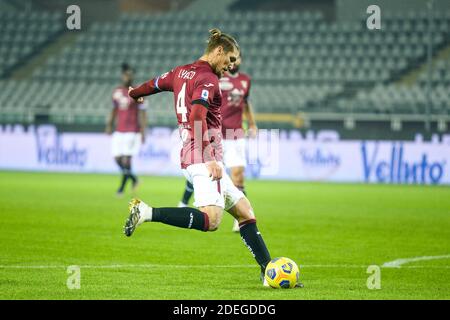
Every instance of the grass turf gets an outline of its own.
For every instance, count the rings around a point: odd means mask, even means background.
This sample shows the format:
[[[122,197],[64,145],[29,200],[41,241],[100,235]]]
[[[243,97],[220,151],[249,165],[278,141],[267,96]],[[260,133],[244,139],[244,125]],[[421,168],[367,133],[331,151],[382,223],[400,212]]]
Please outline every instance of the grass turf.
[[[0,299],[367,299],[450,299],[450,259],[411,262],[399,268],[381,268],[381,290],[368,290],[366,267],[401,258],[450,254],[450,187],[303,183],[270,181],[248,181],[247,189],[258,220],[258,225],[273,256],[287,256],[299,263],[304,289],[278,290],[263,287],[259,281],[259,269],[238,235],[231,232],[232,219],[226,214],[219,230],[211,233],[180,229],[156,223],[148,223],[138,228],[132,238],[126,238],[121,231],[127,214],[127,203],[131,195],[119,200],[113,194],[119,180],[117,176],[103,175],[0,172]],[[142,177],[139,196],[154,206],[175,206],[178,202],[184,186],[182,178]],[[68,265],[81,265],[81,289],[69,290],[66,285]]]

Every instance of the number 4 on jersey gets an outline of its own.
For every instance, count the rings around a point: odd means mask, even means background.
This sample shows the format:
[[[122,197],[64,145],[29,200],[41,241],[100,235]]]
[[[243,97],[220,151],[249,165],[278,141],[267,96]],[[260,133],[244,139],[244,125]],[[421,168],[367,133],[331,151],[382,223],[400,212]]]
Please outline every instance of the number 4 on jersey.
[[[185,96],[186,86],[186,82],[185,82],[182,87],[177,97],[176,110],[177,114],[181,114],[182,118],[182,123],[187,122],[187,108],[185,104]]]

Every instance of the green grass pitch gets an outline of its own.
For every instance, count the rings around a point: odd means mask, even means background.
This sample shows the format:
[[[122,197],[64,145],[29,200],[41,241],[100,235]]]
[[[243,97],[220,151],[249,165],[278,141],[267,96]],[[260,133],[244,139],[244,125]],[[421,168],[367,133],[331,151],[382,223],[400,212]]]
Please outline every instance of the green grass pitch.
[[[368,299],[450,299],[450,187],[303,183],[270,181],[248,181],[247,190],[257,216],[259,228],[264,237],[272,256],[288,256],[299,264],[304,289],[278,290],[263,287],[259,281],[259,270],[239,235],[231,232],[232,219],[226,214],[218,231],[211,233],[180,229],[157,223],[146,223],[129,239],[122,234],[130,194],[119,200],[114,193],[120,177],[109,175],[22,173],[0,171],[0,299]],[[138,196],[155,206],[176,206],[184,186],[182,178],[142,177]],[[424,256],[445,256],[440,259],[411,261],[398,268],[381,267],[381,290],[367,289],[367,267],[399,259]],[[80,289],[70,290],[66,284],[69,265],[81,266]]]

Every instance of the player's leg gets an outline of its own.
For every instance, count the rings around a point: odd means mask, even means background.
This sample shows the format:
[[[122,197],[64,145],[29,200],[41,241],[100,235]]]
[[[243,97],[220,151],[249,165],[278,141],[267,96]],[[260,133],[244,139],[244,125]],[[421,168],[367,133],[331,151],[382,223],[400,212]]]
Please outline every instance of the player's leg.
[[[130,215],[125,224],[124,231],[125,235],[130,236],[132,235],[136,227],[145,222],[159,222],[180,228],[193,229],[201,231],[215,231],[220,223],[222,215],[223,208],[214,206],[210,206],[202,207],[198,209],[194,208],[165,207],[155,208],[138,199],[134,199],[129,203]]]
[[[244,177],[245,167],[243,166],[235,166],[230,168],[230,171],[231,179],[233,183],[239,190],[243,192],[244,196],[246,194],[244,186]],[[237,232],[239,232],[239,222],[235,218],[233,226],[232,231]]]
[[[244,177],[246,162],[246,143],[245,139],[237,139],[235,140],[229,140],[225,141],[224,146],[224,162],[226,166],[230,171],[231,180],[236,187],[246,195],[244,187]],[[239,224],[237,220],[234,220],[232,231],[239,232]]]
[[[243,166],[236,166],[231,168],[230,169],[230,173],[231,179],[234,185],[241,191],[246,195],[244,184],[244,177],[245,167]]]
[[[120,185],[117,192],[118,195],[122,195],[127,182],[129,178],[129,177],[126,172],[126,170],[124,164],[124,157],[122,156],[119,156],[115,157],[116,162],[118,165],[121,171],[122,175]]]
[[[189,203],[189,201],[194,191],[193,185],[187,179],[186,181],[185,188],[182,199],[178,205],[178,207],[187,207]]]
[[[123,161],[123,154],[124,144],[123,133],[118,132],[114,132],[112,138],[112,154],[122,174],[121,180],[117,193],[118,196],[122,196],[124,188],[129,177],[125,174],[124,170]]]
[[[243,193],[234,185],[229,176],[225,173],[222,178],[225,190],[225,199],[226,197],[225,210],[228,212],[238,221],[240,234],[242,239],[254,257],[261,269],[260,277],[264,280],[265,268],[271,259],[270,254],[260,232],[257,227],[255,215],[252,207],[249,201]]]
[[[123,168],[122,163],[122,157],[120,156],[115,156],[114,159],[120,170],[122,171]]]
[[[270,254],[264,241],[262,236],[257,227],[256,220],[252,207],[248,199],[244,196],[233,206],[226,210],[239,222],[239,231],[242,239],[254,257],[261,269],[261,272],[264,273],[266,267],[271,259]]]
[[[125,166],[129,177],[132,181],[132,185],[133,191],[136,191],[137,187],[138,187],[139,181],[137,177],[133,172],[132,167],[132,158],[133,156],[137,156],[140,150],[142,143],[142,137],[141,133],[129,133],[128,136],[126,155],[125,161],[126,165]]]
[[[264,278],[266,266],[271,260],[270,254],[264,241],[262,236],[257,227],[256,220],[253,209],[248,199],[244,196],[242,197],[236,202],[237,197],[239,197],[239,193],[228,188],[227,189],[227,195],[230,207],[226,209],[239,223],[241,237],[259,265],[261,269],[260,278],[264,286],[269,286]],[[301,288],[303,287],[303,283],[297,283],[296,287]]]
[[[123,170],[124,174],[132,181],[133,190],[134,189],[136,188],[138,184],[138,180],[137,176],[133,173],[132,168],[132,156],[129,155],[121,157],[123,158]]]
[[[222,193],[221,181],[211,181],[208,170],[204,164],[196,164],[188,167],[184,172],[188,180],[192,181],[194,188],[194,196],[195,200],[194,205],[200,209],[186,207],[182,208],[169,207],[165,208],[153,208],[147,204],[140,200],[134,199],[130,204],[130,215],[126,222],[124,230],[125,234],[129,236],[134,232],[135,228],[144,222],[161,222],[166,224],[183,228],[194,229],[202,231],[216,231],[222,219],[224,205],[224,201]]]

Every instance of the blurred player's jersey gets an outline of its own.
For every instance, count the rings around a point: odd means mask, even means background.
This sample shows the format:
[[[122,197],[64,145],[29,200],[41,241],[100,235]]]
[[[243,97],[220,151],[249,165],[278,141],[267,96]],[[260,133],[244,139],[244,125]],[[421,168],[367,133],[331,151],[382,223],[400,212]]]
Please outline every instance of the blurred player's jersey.
[[[140,109],[144,110],[146,105],[138,103],[128,95],[128,88],[122,86],[115,89],[112,96],[113,105],[117,110],[117,119],[116,132],[140,132],[139,117],[139,111]]]
[[[212,67],[205,61],[198,60],[191,64],[179,66],[168,72],[153,80],[156,87],[162,91],[172,91],[174,95],[175,112],[176,112],[181,138],[183,142],[183,146],[181,152],[181,166],[183,169],[192,164],[205,162],[203,155],[203,150],[200,150],[194,142],[192,129],[189,123],[189,118],[193,104],[200,104],[208,108],[206,121],[213,155],[217,161],[222,161],[221,128],[221,107],[222,99],[217,75],[213,71]]]
[[[225,139],[238,139],[244,137],[244,132],[242,126],[242,115],[249,96],[251,81],[250,77],[243,73],[239,72],[235,74],[226,73],[220,80],[220,88],[222,92],[222,105],[221,109],[222,115],[222,134]],[[234,129],[234,134],[230,136],[226,134],[227,129]]]

